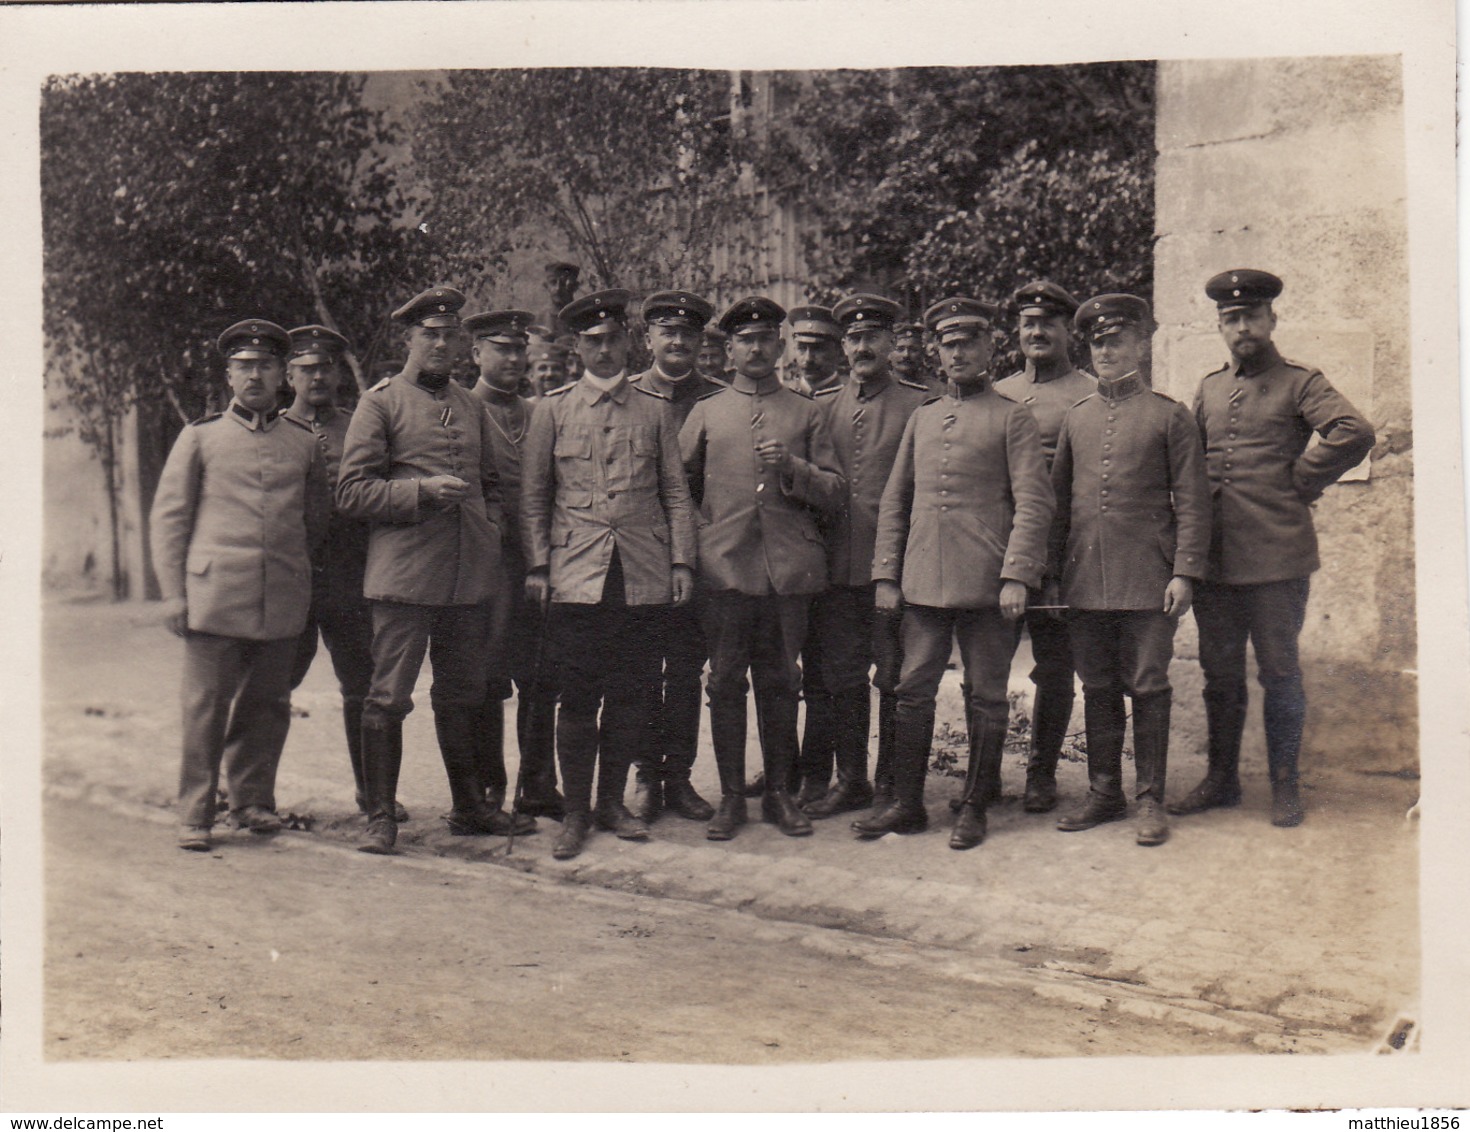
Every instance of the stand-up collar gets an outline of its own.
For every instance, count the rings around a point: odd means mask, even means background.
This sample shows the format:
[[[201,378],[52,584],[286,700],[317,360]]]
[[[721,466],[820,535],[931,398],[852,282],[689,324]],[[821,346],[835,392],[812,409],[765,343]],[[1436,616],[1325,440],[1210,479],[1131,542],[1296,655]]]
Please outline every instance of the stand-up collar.
[[[1247,363],[1243,363],[1232,358],[1230,369],[1235,376],[1251,377],[1261,373],[1273,367],[1281,360],[1281,356],[1273,342],[1268,344],[1256,358]]]
[[[954,400],[961,401],[981,395],[989,389],[991,382],[990,376],[987,371],[978,382],[968,385],[961,385],[951,381],[947,383],[947,396]]]
[[[778,375],[774,372],[764,379],[756,381],[742,374],[737,373],[730,384],[736,391],[749,395],[770,395],[783,387]]]
[[[1145,386],[1141,376],[1137,370],[1111,381],[1098,377],[1097,382],[1097,393],[1108,401],[1123,400],[1143,391]]]
[[[268,429],[275,421],[279,414],[279,410],[274,408],[259,412],[254,411],[246,407],[237,400],[232,399],[228,408],[230,416],[244,427],[251,431]]]
[[[629,387],[625,371],[609,378],[600,378],[590,372],[584,372],[578,383],[578,387],[588,404],[597,404],[604,396],[608,398],[621,405],[626,399]]]

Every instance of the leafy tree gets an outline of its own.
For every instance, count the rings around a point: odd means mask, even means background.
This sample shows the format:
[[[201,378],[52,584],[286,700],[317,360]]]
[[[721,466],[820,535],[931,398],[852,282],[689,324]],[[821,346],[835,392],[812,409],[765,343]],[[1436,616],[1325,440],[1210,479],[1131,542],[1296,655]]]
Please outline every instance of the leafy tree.
[[[400,219],[410,207],[389,158],[396,133],[384,114],[363,104],[363,77],[337,74],[197,74],[66,75],[47,82],[41,108],[45,321],[50,363],[48,378],[74,408],[80,437],[97,451],[115,488],[116,425],[132,406],[140,408],[141,434],[153,438],[159,450],[140,452],[147,499],[164,450],[181,423],[204,413],[222,389],[213,339],[238,317],[261,316],[289,326],[313,320],[338,329],[359,345],[371,342],[383,324],[387,298],[420,276],[413,270],[422,240]]]
[[[413,152],[415,171],[424,186],[426,227],[452,278],[463,279],[472,291],[493,292],[502,284],[513,253],[525,249],[546,250],[548,236],[563,242],[583,268],[583,283],[594,288],[620,286],[639,291],[673,284],[713,292],[727,275],[743,279],[759,233],[757,201],[742,188],[742,165],[730,123],[729,73],[645,68],[569,68],[450,72],[430,88],[416,115]],[[719,243],[723,256],[710,254]]]
[[[813,297],[828,298],[854,285],[886,286],[916,309],[956,291],[1000,300],[1026,280],[1045,275],[1082,294],[1118,289],[1151,295],[1153,242],[1154,68],[1149,62],[1067,66],[988,68],[920,68],[878,72],[831,71],[783,77],[790,95],[760,163],[765,183],[802,213]]]

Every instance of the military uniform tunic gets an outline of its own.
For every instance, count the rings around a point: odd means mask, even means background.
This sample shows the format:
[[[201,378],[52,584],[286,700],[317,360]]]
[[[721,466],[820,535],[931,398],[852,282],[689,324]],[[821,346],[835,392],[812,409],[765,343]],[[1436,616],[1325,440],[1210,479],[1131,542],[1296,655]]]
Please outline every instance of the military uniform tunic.
[[[1081,370],[1073,369],[1048,381],[1036,381],[1034,372],[1020,371],[996,382],[995,391],[1029,407],[1036,419],[1048,469],[1052,465],[1063,420],[1072,406],[1094,391],[1096,379]]]
[[[226,412],[186,428],[173,446],[160,479],[151,514],[152,552],[163,597],[186,602],[187,626],[182,691],[182,753],[178,807],[184,825],[212,826],[222,764],[232,809],[260,805],[273,810],[276,771],[288,730],[291,660],[307,618],[311,595],[311,552],[319,548],[330,506],[326,469],[313,439],[271,414],[256,414],[233,401]]]
[[[1060,565],[1063,600],[1072,608],[1100,610],[1161,610],[1165,589],[1172,577],[1203,578],[1210,539],[1210,505],[1200,437],[1191,415],[1180,403],[1148,389],[1136,373],[1114,382],[1098,381],[1097,391],[1068,412],[1059,435],[1052,477],[1057,506],[1052,547]]]
[[[752,594],[811,595],[827,588],[827,554],[817,515],[835,513],[841,505],[843,483],[821,409],[812,401],[784,387],[774,376],[758,384],[739,374],[730,387],[697,402],[681,431],[680,442],[687,471],[705,484],[699,511],[699,560],[702,577],[711,588]],[[794,459],[789,474],[763,464],[754,448],[763,438],[783,440]]]
[[[1193,408],[1205,445],[1207,468],[1215,505],[1215,541],[1209,561],[1209,579],[1235,585],[1255,584],[1308,576],[1321,566],[1310,506],[1331,483],[1366,457],[1375,442],[1373,429],[1318,370],[1284,359],[1271,345],[1262,359],[1246,368],[1234,361],[1202,379]],[[1321,437],[1318,445],[1307,447],[1314,431]]]

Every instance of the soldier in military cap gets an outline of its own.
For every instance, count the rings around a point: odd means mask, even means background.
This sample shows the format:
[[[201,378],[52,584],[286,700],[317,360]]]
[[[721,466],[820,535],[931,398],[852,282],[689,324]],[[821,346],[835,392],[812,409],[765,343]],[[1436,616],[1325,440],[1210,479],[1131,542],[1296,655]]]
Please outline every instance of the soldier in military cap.
[[[996,308],[973,298],[953,296],[930,307],[924,318],[937,338],[951,393],[925,403],[910,416],[880,505],[872,571],[878,610],[904,610],[901,634],[903,658],[898,688],[895,796],[891,805],[855,822],[852,827],[864,838],[923,831],[929,825],[923,795],[939,683],[957,638],[968,688],[969,768],[950,847],[967,850],[985,839],[987,801],[999,795],[1002,753],[1008,724],[1007,680],[1016,642],[1015,621],[1025,613],[1028,592],[1041,584],[1054,501],[1035,419],[1030,410],[995,391],[989,378]]]
[[[705,326],[696,360],[696,371],[700,377],[724,387],[730,385],[730,376],[727,366],[727,336],[717,326]]]
[[[526,593],[534,607],[550,606],[550,641],[558,666],[559,708],[557,738],[567,815],[552,855],[564,860],[581,853],[592,822],[626,840],[646,840],[649,828],[623,802],[629,765],[646,739],[661,659],[656,631],[668,605],[684,605],[692,598],[695,551],[692,509],[669,400],[650,386],[627,380],[629,292],[609,289],[578,299],[560,312],[563,320],[578,333],[578,350],[588,370],[575,385],[550,393],[537,404],[525,449],[521,523],[527,564]],[[593,770],[597,769],[597,804],[592,808]]]
[[[820,407],[782,385],[776,369],[786,346],[780,329],[787,312],[767,297],[738,300],[722,316],[718,326],[727,334],[736,375],[730,387],[698,401],[679,436],[686,469],[702,486],[699,562],[703,586],[702,615],[710,656],[708,691],[712,735],[722,792],[720,807],[706,832],[710,840],[730,840],[745,821],[746,672],[754,683],[765,776],[762,815],[790,836],[807,835],[812,828],[787,789],[791,768],[797,757],[797,722],[801,676],[798,659],[805,639],[810,598],[826,588],[827,567],[818,516],[834,514],[841,504],[842,481]]]
[[[926,356],[923,324],[911,321],[897,321],[894,326],[894,348],[890,356],[890,365],[895,375],[901,380],[924,385],[934,395],[942,395],[945,391],[943,377],[930,375]]]
[[[555,687],[549,677],[550,666],[542,663],[542,673],[535,672],[542,626],[541,611],[528,605],[524,597],[525,566],[519,533],[520,465],[532,409],[520,395],[525,373],[531,313],[513,309],[483,312],[464,318],[463,329],[472,342],[472,355],[480,376],[471,392],[482,401],[490,420],[492,445],[499,474],[505,519],[500,535],[504,583],[491,602],[484,653],[488,668],[487,691],[478,713],[476,731],[479,773],[489,807],[499,811],[507,796],[508,784],[504,756],[504,706],[513,682],[518,692],[517,729],[522,792],[513,799],[512,816],[518,833],[531,826],[521,815],[542,815],[560,820],[563,814],[562,798],[557,790],[554,751]]]
[[[809,686],[806,740],[802,757],[802,809],[813,819],[873,806],[874,786],[868,775],[868,741],[871,719],[870,670],[879,694],[879,749],[875,774],[882,808],[891,798],[900,651],[898,617],[877,615],[871,571],[879,504],[909,416],[928,398],[927,386],[894,377],[891,367],[894,322],[903,314],[898,304],[879,296],[857,292],[842,299],[833,309],[853,376],[845,385],[828,387],[817,395],[845,482],[843,504],[826,530],[831,586],[815,600],[804,677]],[[824,790],[835,755],[836,782]]]
[[[1126,720],[1124,693],[1131,699],[1138,812],[1135,840],[1142,845],[1158,845],[1169,836],[1163,808],[1172,694],[1168,676],[1176,624],[1190,606],[1195,582],[1202,577],[1209,545],[1210,503],[1199,432],[1188,409],[1161,393],[1151,391],[1140,370],[1153,326],[1148,304],[1137,296],[1105,293],[1083,302],[1075,314],[1076,327],[1090,346],[1097,390],[1066,413],[1056,443],[1052,478],[1058,506],[1051,539],[1051,562],[1067,606],[1071,643],[1084,686],[1089,789],[1085,804],[1059,821],[1058,829],[1077,832],[1127,815],[1122,782],[1122,755]]]
[[[234,824],[262,834],[280,830],[274,795],[277,767],[288,731],[292,664],[312,598],[312,557],[324,538],[331,504],[323,455],[310,435],[279,421],[277,401],[291,340],[284,329],[261,318],[232,324],[217,340],[233,396],[226,409],[182,430],[162,470],[150,516],[151,551],[162,594],[164,625],[185,641],[182,691],[183,744],[179,799],[181,849],[208,851],[222,764]]]
[[[1023,285],[1011,297],[1017,312],[1017,337],[1025,362],[1023,369],[996,382],[996,391],[1030,407],[1037,421],[1049,471],[1066,411],[1093,392],[1095,379],[1075,366],[1071,356],[1072,320],[1079,302],[1061,286],[1043,279]],[[1029,610],[1024,620],[1031,639],[1034,665],[1029,675],[1035,687],[1031,717],[1031,744],[1023,803],[1026,812],[1039,813],[1053,810],[1057,802],[1056,767],[1075,703],[1075,679],[1067,626],[1059,610]],[[1031,603],[1056,607],[1060,599],[1053,588]]]
[[[1206,580],[1198,587],[1195,604],[1208,731],[1208,770],[1201,784],[1167,808],[1181,815],[1241,802],[1238,761],[1247,703],[1245,652],[1248,640],[1254,649],[1264,696],[1265,731],[1273,799],[1272,824],[1291,828],[1303,820],[1297,766],[1306,706],[1298,655],[1298,637],[1304,621],[1311,575],[1320,565],[1311,507],[1324,490],[1367,456],[1376,441],[1372,427],[1317,369],[1283,358],[1271,339],[1278,320],[1272,304],[1284,289],[1281,279],[1262,270],[1236,269],[1216,275],[1206,283],[1206,295],[1217,303],[1219,328],[1232,360],[1202,380],[1193,407],[1203,437],[1214,504],[1213,537]],[[1314,431],[1320,440],[1307,447]]]
[[[364,394],[348,429],[337,492],[338,506],[346,515],[372,524],[363,592],[373,602],[373,675],[363,714],[363,757],[368,790],[369,824],[361,851],[391,854],[396,840],[395,798],[401,762],[403,720],[413,707],[412,692],[426,653],[433,667],[432,704],[437,738],[451,792],[450,832],[459,835],[506,834],[509,818],[486,804],[477,759],[475,724],[486,689],[485,643],[490,603],[501,584],[501,493],[490,420],[480,401],[450,377],[464,296],[451,286],[437,286],[418,294],[392,314],[405,329],[408,359],[402,372],[375,385]]]
[[[639,756],[633,813],[646,823],[655,821],[665,807],[688,820],[709,821],[715,810],[689,783],[697,751],[700,713],[701,680],[707,654],[695,603],[682,605],[667,607],[656,628],[661,673],[654,701],[649,743]],[[642,303],[641,314],[652,359],[652,367],[632,379],[635,385],[652,390],[667,399],[677,433],[699,398],[723,388],[694,371],[703,330],[715,311],[707,301],[687,291],[674,290],[652,293]],[[703,485],[690,484],[696,503]]]
[[[307,625],[300,638],[289,680],[293,693],[305,677],[317,652],[318,635],[326,646],[342,694],[344,727],[358,810],[368,812],[361,749],[361,718],[372,672],[371,642],[372,632],[371,609],[362,592],[368,540],[368,525],[340,514],[334,506],[325,547],[313,573],[311,605]],[[324,459],[329,484],[334,494],[350,416],[336,405],[349,344],[345,337],[323,325],[306,325],[289,331],[290,352],[285,373],[294,398],[281,418],[312,436]]]
[[[793,307],[786,316],[790,325],[797,381],[792,387],[809,397],[822,390],[835,391],[841,384],[839,373],[842,357],[842,333],[829,308],[815,305]]]

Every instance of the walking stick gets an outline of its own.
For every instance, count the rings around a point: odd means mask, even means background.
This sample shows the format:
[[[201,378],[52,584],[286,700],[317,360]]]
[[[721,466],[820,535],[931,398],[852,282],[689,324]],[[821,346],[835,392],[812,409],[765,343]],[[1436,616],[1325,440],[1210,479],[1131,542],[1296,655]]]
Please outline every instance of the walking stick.
[[[549,615],[549,592],[548,600],[541,604],[529,691],[533,696],[541,685],[543,671]],[[506,857],[512,856],[515,837],[516,820],[523,798],[526,751],[519,751],[516,780],[510,812],[510,821],[507,842]]]

